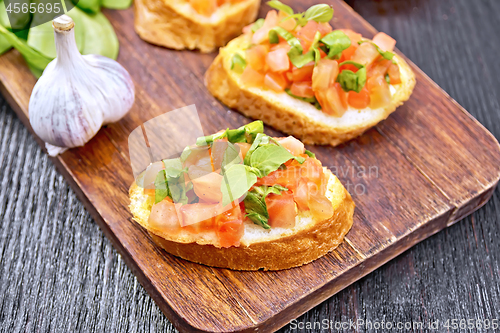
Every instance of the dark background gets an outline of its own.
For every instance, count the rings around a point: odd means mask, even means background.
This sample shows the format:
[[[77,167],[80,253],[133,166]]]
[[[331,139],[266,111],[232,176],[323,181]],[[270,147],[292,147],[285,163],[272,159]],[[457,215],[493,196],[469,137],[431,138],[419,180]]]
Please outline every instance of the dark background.
[[[78,200],[73,192],[0,95],[0,332],[171,332],[175,330],[141,286]],[[299,322],[328,320],[349,322],[360,319],[381,322],[440,321],[439,333],[447,330],[440,324],[449,319],[481,320],[500,318],[500,190],[497,189],[489,202],[475,214],[424,241],[356,283],[337,294],[299,318]],[[500,0],[352,0],[347,2],[377,29],[388,33],[398,40],[398,48],[464,107],[499,139],[500,135],[500,39],[499,34]],[[474,328],[456,330],[462,332],[493,331]],[[361,328],[360,332],[387,331]],[[282,332],[294,332],[291,326],[286,326]],[[408,329],[401,332],[429,331]]]

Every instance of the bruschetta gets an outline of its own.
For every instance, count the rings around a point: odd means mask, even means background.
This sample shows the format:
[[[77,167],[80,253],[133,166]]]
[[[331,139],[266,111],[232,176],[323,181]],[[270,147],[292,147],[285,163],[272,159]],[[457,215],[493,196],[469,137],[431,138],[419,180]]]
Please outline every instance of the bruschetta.
[[[303,143],[293,137],[274,138],[264,134],[262,121],[257,121],[234,130],[228,129],[206,137],[199,138],[196,143],[186,148],[179,157],[153,163],[138,177],[129,190],[133,219],[148,231],[155,242],[169,253],[187,260],[211,266],[240,270],[279,270],[304,265],[335,249],[343,240],[353,223],[354,204],[350,195],[338,179],[316,159],[312,153],[306,150]]]
[[[260,19],[244,29],[244,34],[228,43],[220,52],[206,73],[205,84],[213,95],[227,105],[254,119],[261,119],[267,124],[285,133],[293,135],[308,144],[328,144],[334,146],[353,138],[385,119],[410,97],[415,84],[415,76],[407,62],[393,52],[396,41],[384,33],[379,33],[371,40],[351,30],[345,29],[333,30],[329,23],[334,10],[328,5],[317,5],[310,8],[304,13],[294,13],[291,8],[277,1],[270,1],[270,5],[276,8],[268,12],[265,19]]]
[[[260,4],[260,0],[135,0],[134,4],[135,12],[135,30],[142,39],[153,44],[159,45],[178,50],[187,49],[198,49],[202,52],[212,52],[218,47],[225,45],[229,40],[239,35],[244,26],[255,20]]]

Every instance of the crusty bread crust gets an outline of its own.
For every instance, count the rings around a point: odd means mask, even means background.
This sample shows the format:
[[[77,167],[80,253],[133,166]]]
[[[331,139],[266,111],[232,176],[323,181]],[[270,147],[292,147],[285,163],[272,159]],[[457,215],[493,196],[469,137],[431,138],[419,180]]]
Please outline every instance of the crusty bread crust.
[[[360,110],[350,109],[340,118],[328,115],[316,109],[310,104],[289,96],[285,93],[277,93],[263,88],[247,87],[243,85],[237,73],[230,69],[231,58],[237,51],[244,57],[244,51],[250,42],[248,36],[243,35],[231,41],[226,47],[220,49],[219,54],[209,68],[205,76],[205,85],[211,93],[225,104],[251,118],[263,120],[267,124],[283,132],[294,136],[307,144],[319,144],[335,146],[358,136],[381,121],[385,119],[410,97],[416,82],[414,73],[404,59],[396,55],[394,58],[397,62],[400,68],[402,83],[394,87],[395,91],[390,104],[383,108],[375,110],[370,109]]]
[[[202,52],[212,52],[218,47],[225,45],[228,41],[241,33],[243,27],[254,21],[257,16],[260,0],[247,0],[231,5],[227,4],[221,7],[210,17],[205,17],[195,12],[186,1],[168,0],[134,0],[135,14],[135,30],[144,41],[174,49],[198,49]]]
[[[262,237],[261,239],[243,242],[239,247],[221,248],[212,244],[208,244],[205,240],[193,240],[179,239],[162,233],[149,227],[147,219],[149,215],[137,198],[138,191],[143,191],[134,183],[130,189],[131,204],[130,208],[134,216],[134,220],[148,230],[155,243],[170,253],[181,258],[210,266],[240,270],[280,270],[300,266],[315,260],[336,248],[343,240],[353,223],[353,214],[355,205],[350,195],[335,176],[330,175],[329,189],[333,192],[330,196],[334,210],[333,216],[329,219],[318,221],[314,220],[306,225],[296,228],[286,235],[281,237]]]

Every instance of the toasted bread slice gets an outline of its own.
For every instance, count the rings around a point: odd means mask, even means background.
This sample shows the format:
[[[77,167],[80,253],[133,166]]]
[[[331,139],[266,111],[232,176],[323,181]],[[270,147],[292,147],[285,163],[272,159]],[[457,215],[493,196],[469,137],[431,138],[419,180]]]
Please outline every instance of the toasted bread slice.
[[[335,212],[331,218],[320,221],[312,217],[310,213],[298,211],[295,228],[279,228],[265,229],[249,221],[245,221],[245,230],[238,247],[221,248],[214,231],[196,234],[183,231],[177,235],[173,236],[151,228],[148,221],[152,203],[135,182],[131,187],[129,193],[131,200],[130,209],[134,216],[134,220],[147,229],[155,242],[169,253],[187,260],[211,266],[240,270],[279,270],[303,265],[317,259],[336,248],[343,240],[353,223],[354,204],[349,193],[335,176],[325,169],[329,176],[326,195],[331,202]]]
[[[174,49],[198,49],[202,52],[212,52],[218,47],[225,45],[228,41],[241,33],[242,28],[255,20],[261,0],[245,0],[232,4],[225,4],[220,7],[210,16],[204,16],[196,12],[187,1],[167,0],[135,0],[135,29],[141,38],[151,43]]]
[[[243,35],[231,41],[226,47],[220,49],[220,52],[208,70],[205,77],[205,85],[211,93],[225,104],[251,118],[263,120],[267,124],[283,132],[294,136],[307,144],[327,144],[335,146],[358,136],[381,121],[385,119],[409,98],[416,83],[414,74],[406,61],[395,54],[394,59],[399,66],[402,83],[391,87],[391,102],[385,108],[373,109],[368,108],[361,110],[350,107],[342,117],[331,116],[317,109],[311,104],[292,97],[285,92],[279,93],[261,87],[246,87],[242,82],[239,74],[231,69],[231,61],[234,54],[238,52],[244,59],[246,50],[251,42],[251,36]]]

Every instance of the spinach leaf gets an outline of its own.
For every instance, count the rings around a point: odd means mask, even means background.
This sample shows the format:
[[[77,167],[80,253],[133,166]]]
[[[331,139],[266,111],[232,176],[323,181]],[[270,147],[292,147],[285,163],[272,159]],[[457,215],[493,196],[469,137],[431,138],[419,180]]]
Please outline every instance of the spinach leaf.
[[[359,70],[355,73],[350,70],[344,70],[338,74],[337,80],[340,84],[344,91],[348,92],[349,91],[354,91],[358,93],[362,90],[366,82],[366,67],[360,64],[353,61],[345,61],[338,65],[340,67],[346,64],[350,64],[356,66]]]
[[[52,59],[44,55],[28,46],[25,40],[21,39],[13,33],[9,31],[0,24],[0,34],[15,48],[19,51],[30,67],[30,68],[34,74],[41,74],[45,68],[52,60]]]
[[[275,9],[279,11],[282,11],[288,14],[289,15],[293,15],[294,13],[293,9],[290,7],[284,4],[279,1],[275,0],[271,1],[268,1],[267,3],[270,7]]]
[[[297,157],[293,155],[287,150],[283,147],[279,145],[271,145],[273,144],[259,147],[252,154],[250,160],[250,166],[259,170],[260,174],[259,176],[263,177],[276,170],[284,163],[292,159],[294,159],[301,163],[305,162],[305,158],[301,157]]]
[[[101,0],[101,6],[106,8],[119,10],[126,9],[130,7],[132,3],[132,0]]]
[[[154,183],[155,187],[155,204],[162,201],[163,200],[168,196],[169,196],[169,191],[166,179],[166,175],[165,170],[160,170],[157,175]]]
[[[328,50],[327,54],[330,59],[336,57],[334,56],[340,55],[342,51],[343,51],[351,46],[351,41],[349,37],[343,32],[339,30],[336,30],[329,33],[320,40],[324,44],[327,46]]]
[[[240,54],[236,53],[235,53],[232,58],[231,61],[231,70],[233,70],[241,74],[245,68],[247,64],[246,61]]]
[[[262,186],[254,187],[247,195],[244,200],[245,208],[246,213],[248,218],[256,224],[261,226],[266,229],[270,229],[268,222],[269,216],[265,199],[268,195],[272,193],[280,195],[282,191],[288,191],[288,189],[284,187],[279,185],[275,185],[270,187],[264,185]]]
[[[0,55],[1,55],[12,48],[12,44],[9,42],[7,40],[3,35],[0,35]]]
[[[221,185],[222,199],[222,205],[225,206],[234,201],[245,195],[250,188],[257,182],[257,177],[254,170],[248,166],[241,164],[231,164],[228,168],[224,168],[223,173],[223,181]]]

